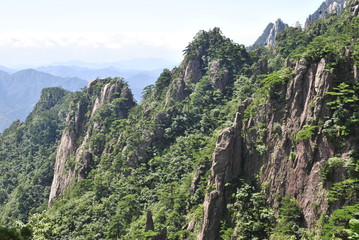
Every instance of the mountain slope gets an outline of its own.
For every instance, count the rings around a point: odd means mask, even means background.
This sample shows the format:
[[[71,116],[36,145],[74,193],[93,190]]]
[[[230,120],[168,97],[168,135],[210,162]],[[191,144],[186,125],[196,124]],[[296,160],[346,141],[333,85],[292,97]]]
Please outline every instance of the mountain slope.
[[[4,224],[13,224],[14,221],[18,220],[26,222],[30,213],[39,212],[45,209],[45,204],[49,194],[53,175],[54,155],[63,125],[61,124],[64,120],[64,111],[69,93],[63,89],[59,88],[49,88],[43,90],[39,101],[32,112],[27,118],[25,122],[15,121],[9,128],[5,130],[0,138],[0,169],[1,173],[0,180],[0,221]]]
[[[200,31],[184,51],[185,55],[180,66],[171,70],[165,69],[155,83],[145,88],[143,101],[136,106],[127,85],[119,78],[97,79],[81,92],[70,94],[62,111],[60,123],[55,121],[57,148],[51,159],[56,158],[49,202],[50,208],[40,214],[38,209],[24,208],[36,213],[29,217],[28,226],[32,228],[35,239],[248,239],[349,239],[358,236],[356,214],[359,210],[358,164],[359,94],[358,76],[359,48],[358,13],[359,1],[349,1],[347,8],[340,14],[317,20],[304,32],[296,28],[288,28],[278,35],[276,43],[272,48],[261,48],[248,52],[243,45],[236,44],[224,36],[218,28],[208,31]],[[5,136],[17,136],[15,124],[0,140],[5,141]],[[20,162],[29,163],[32,156],[47,156],[41,152],[27,153],[30,158]],[[21,166],[17,169],[30,173],[38,171],[39,165],[32,169]],[[7,180],[0,183],[6,193]],[[24,195],[14,195],[14,199],[26,199]],[[24,219],[28,212],[22,211]]]

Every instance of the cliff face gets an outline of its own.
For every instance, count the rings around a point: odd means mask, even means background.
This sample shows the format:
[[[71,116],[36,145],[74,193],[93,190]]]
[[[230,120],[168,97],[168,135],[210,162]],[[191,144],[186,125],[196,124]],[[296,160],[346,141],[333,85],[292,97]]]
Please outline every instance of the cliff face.
[[[122,79],[119,78],[115,79],[96,79],[90,82],[85,93],[77,99],[76,97],[70,105],[69,113],[66,119],[66,126],[63,132],[56,154],[56,158],[53,181],[49,198],[49,206],[53,202],[55,198],[64,192],[70,185],[73,181],[77,181],[85,178],[88,173],[91,169],[95,156],[100,156],[104,150],[104,135],[108,130],[106,125],[102,123],[102,117],[101,113],[102,109],[109,106],[113,107],[115,100],[123,101],[123,108],[116,109],[114,114],[120,119],[126,117],[128,109],[135,105],[132,94],[129,89],[124,83]],[[100,138],[96,143],[95,148],[91,138],[96,133],[101,133]]]
[[[347,146],[344,150],[336,147],[325,135],[320,123],[324,121],[331,114],[325,104],[329,101],[326,93],[332,89],[334,75],[326,69],[328,62],[324,58],[319,62],[310,64],[303,60],[296,63],[293,76],[286,82],[277,87],[277,92],[284,95],[282,101],[272,99],[265,105],[258,107],[252,117],[244,117],[252,103],[250,99],[243,102],[238,111],[233,126],[223,131],[218,138],[215,150],[213,154],[213,161],[208,186],[214,186],[214,190],[205,195],[203,224],[198,239],[219,239],[220,221],[223,219],[230,196],[226,189],[225,185],[240,177],[254,178],[259,173],[259,183],[268,186],[266,190],[267,202],[272,206],[278,206],[278,200],[274,197],[290,195],[296,199],[302,211],[305,227],[314,227],[321,213],[328,211],[327,190],[321,176],[321,169],[325,161],[334,156],[340,156],[346,159],[347,151],[355,148],[357,143],[347,142]],[[309,126],[314,126],[313,134],[307,139],[296,139],[296,134]],[[354,73],[355,65],[347,63],[346,68],[349,78],[355,79]],[[337,169],[336,180],[340,181],[344,179],[344,174],[341,169]],[[257,150],[261,143],[265,151]]]

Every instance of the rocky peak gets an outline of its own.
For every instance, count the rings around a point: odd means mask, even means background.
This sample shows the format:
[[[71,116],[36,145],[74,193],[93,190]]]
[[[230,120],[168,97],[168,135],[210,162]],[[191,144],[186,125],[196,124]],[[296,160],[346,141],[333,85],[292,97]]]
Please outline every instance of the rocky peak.
[[[284,31],[287,26],[281,19],[278,19],[274,24],[266,40],[265,45],[268,46],[272,46],[274,45],[276,36],[281,32]]]
[[[64,130],[56,154],[56,159],[53,180],[49,200],[49,207],[55,198],[61,194],[69,187],[71,182],[80,180],[86,177],[93,163],[93,157],[96,155],[101,155],[104,149],[104,138],[97,141],[98,145],[94,150],[91,143],[89,144],[93,135],[97,133],[105,134],[108,131],[107,126],[103,125],[100,118],[96,117],[97,114],[104,106],[114,104],[116,99],[121,103],[120,107],[112,106],[118,118],[122,118],[126,116],[129,109],[135,105],[132,94],[127,85],[122,78],[107,78],[105,79],[96,79],[91,81],[84,92],[79,93],[79,97],[73,99],[66,120],[67,127]]]
[[[41,91],[41,95],[39,100],[30,116],[38,113],[39,112],[45,111],[50,109],[56,105],[59,101],[61,99],[69,92],[65,90],[65,89],[57,87],[54,87],[50,88],[46,88]]]
[[[274,22],[276,23],[269,23],[265,29],[262,34],[256,41],[254,44],[254,46],[273,46],[275,42],[275,39],[278,34],[283,31],[287,28],[287,25],[280,19],[279,19]]]
[[[170,104],[171,100],[177,101],[181,101],[187,97],[191,92],[189,86],[197,84],[201,80],[203,76],[210,76],[210,82],[213,87],[222,91],[231,83],[232,77],[234,74],[239,72],[243,63],[243,59],[247,59],[248,55],[243,45],[234,44],[230,39],[223,36],[219,28],[215,28],[207,32],[208,31],[200,31],[184,51],[185,55],[184,59],[180,66],[175,73],[166,95],[166,107]]]
[[[327,1],[323,2],[317,10],[307,18],[305,25],[305,27],[306,29],[309,25],[311,23],[318,19],[323,18],[325,18],[331,15],[337,15],[341,13],[348,2],[348,0],[325,0]]]

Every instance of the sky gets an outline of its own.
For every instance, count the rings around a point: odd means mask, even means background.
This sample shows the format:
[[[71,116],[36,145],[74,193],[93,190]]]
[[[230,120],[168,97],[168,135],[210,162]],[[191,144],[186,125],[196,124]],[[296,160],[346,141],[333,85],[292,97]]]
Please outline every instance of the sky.
[[[225,36],[231,38],[234,42],[248,46],[252,44],[261,34],[267,25],[279,18],[292,27],[297,20],[304,26],[305,19],[319,7],[323,0],[253,0],[247,1],[241,0],[125,0],[12,0],[2,2],[0,10],[0,65],[15,68],[27,66],[35,66],[57,64],[75,61],[101,63],[140,58],[160,58],[180,62],[183,56],[182,51],[193,38],[198,31],[219,27]]]

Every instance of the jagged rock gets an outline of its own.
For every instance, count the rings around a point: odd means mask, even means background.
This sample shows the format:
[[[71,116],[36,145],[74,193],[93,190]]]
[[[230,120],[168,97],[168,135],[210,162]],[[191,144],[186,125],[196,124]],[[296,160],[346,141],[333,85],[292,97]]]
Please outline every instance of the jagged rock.
[[[215,189],[205,196],[204,207],[204,217],[201,231],[197,239],[200,240],[214,240],[219,239],[220,220],[222,219],[224,213],[225,199],[224,185],[240,174],[242,166],[242,138],[240,132],[242,128],[242,119],[243,109],[250,103],[250,99],[244,102],[236,116],[233,126],[224,130],[218,138],[215,150],[213,154],[213,160],[210,177],[208,185],[213,186]]]
[[[209,65],[209,75],[211,86],[212,84],[215,88],[220,90],[223,91],[228,84],[230,76],[229,73],[228,69],[224,68],[221,64],[220,61],[216,60],[217,61],[212,61]]]
[[[201,56],[196,56],[196,57],[188,61],[187,65],[185,69],[184,80],[187,83],[197,83],[202,77],[203,76],[201,66],[202,68],[201,60]]]
[[[190,194],[193,195],[197,189],[197,185],[199,184],[200,180],[201,169],[199,168],[197,168],[197,169],[191,183],[190,190]]]
[[[294,28],[301,29],[302,29],[302,27],[299,21],[298,21],[294,24]]]
[[[56,154],[56,159],[54,171],[54,175],[49,198],[49,205],[50,207],[55,198],[64,192],[70,185],[72,181],[78,181],[85,178],[91,169],[91,165],[93,161],[93,155],[99,155],[102,153],[105,139],[99,143],[95,152],[90,146],[89,141],[94,132],[100,130],[106,131],[99,122],[95,121],[90,126],[86,126],[86,124],[104,104],[111,103],[114,99],[119,98],[126,99],[127,108],[123,110],[120,109],[117,114],[119,118],[123,118],[127,114],[126,111],[135,105],[132,94],[126,85],[123,84],[123,79],[120,78],[116,79],[96,79],[91,81],[86,89],[87,96],[97,96],[93,103],[82,100],[74,103],[70,106],[70,110],[66,120],[68,126],[64,130]],[[99,86],[101,90],[97,93]],[[72,107],[76,111],[71,111]]]
[[[256,41],[253,45],[256,46],[272,46],[275,44],[275,40],[276,36],[287,28],[287,25],[280,19],[279,19],[273,24],[274,23],[269,23],[262,34]]]
[[[266,105],[259,107],[254,117],[243,123],[243,113],[246,107],[250,104],[249,100],[241,105],[236,116],[233,126],[224,130],[219,136],[213,156],[211,172],[208,185],[213,187],[213,190],[206,194],[204,204],[204,216],[201,231],[198,236],[197,240],[210,240],[219,239],[220,222],[225,213],[225,207],[230,200],[226,193],[225,184],[230,182],[235,178],[243,177],[254,178],[261,168],[260,183],[268,185],[267,196],[267,202],[275,208],[279,206],[279,201],[275,196],[283,196],[290,195],[296,199],[304,217],[304,225],[310,228],[314,227],[321,214],[327,211],[329,207],[326,197],[328,189],[325,188],[321,175],[322,166],[328,159],[339,153],[334,144],[324,137],[319,126],[313,133],[313,135],[309,140],[294,141],[295,134],[301,130],[304,125],[319,125],[330,114],[326,104],[328,100],[326,93],[333,88],[333,73],[326,70],[328,62],[324,58],[317,63],[308,64],[305,60],[298,61],[295,67],[295,75],[293,79],[283,84],[282,89],[286,96],[280,106],[273,100]],[[262,156],[253,146],[257,145],[257,132],[252,130],[261,125],[268,126],[268,132],[262,140],[266,150]],[[335,175],[337,181],[345,180],[345,174],[338,169],[339,173]],[[280,124],[280,132],[272,129],[275,124]],[[352,149],[359,143],[348,142],[348,146]],[[348,62],[348,69],[352,69],[352,64]],[[273,108],[282,110],[273,112]]]
[[[274,23],[269,23],[267,27],[264,30],[261,36],[257,39],[253,45],[254,46],[273,46],[275,43],[275,39],[278,34],[282,32],[287,28],[287,24],[285,24],[280,18]]]
[[[275,43],[275,39],[278,34],[285,30],[286,26],[281,19],[278,19],[275,23],[270,32],[266,40],[265,45],[268,46],[273,46]]]
[[[154,229],[154,223],[152,218],[152,214],[151,211],[147,211],[146,219],[146,223],[145,230],[146,232],[152,230],[150,231],[154,231],[155,227]]]
[[[191,231],[189,232],[193,232],[196,225],[196,222],[194,218],[192,218],[190,222],[188,224],[186,228],[186,230]]]
[[[166,104],[164,105],[169,106],[171,102],[171,100],[172,100],[176,102],[181,101],[187,97],[188,95],[189,94],[185,91],[185,87],[186,85],[183,79],[179,78],[178,78],[174,80],[166,94]]]
[[[356,0],[352,2],[350,9],[351,12],[353,17],[357,17],[359,13],[359,0]]]
[[[272,29],[274,25],[274,23],[270,22],[264,30],[260,37],[257,39],[253,45],[256,46],[264,46],[268,37],[269,36]]]
[[[322,3],[320,7],[312,14],[308,17],[305,23],[305,28],[308,28],[309,24],[315,21],[320,18],[325,18],[329,16],[330,15],[336,15],[341,13],[348,2],[348,0],[326,0],[326,1]]]

